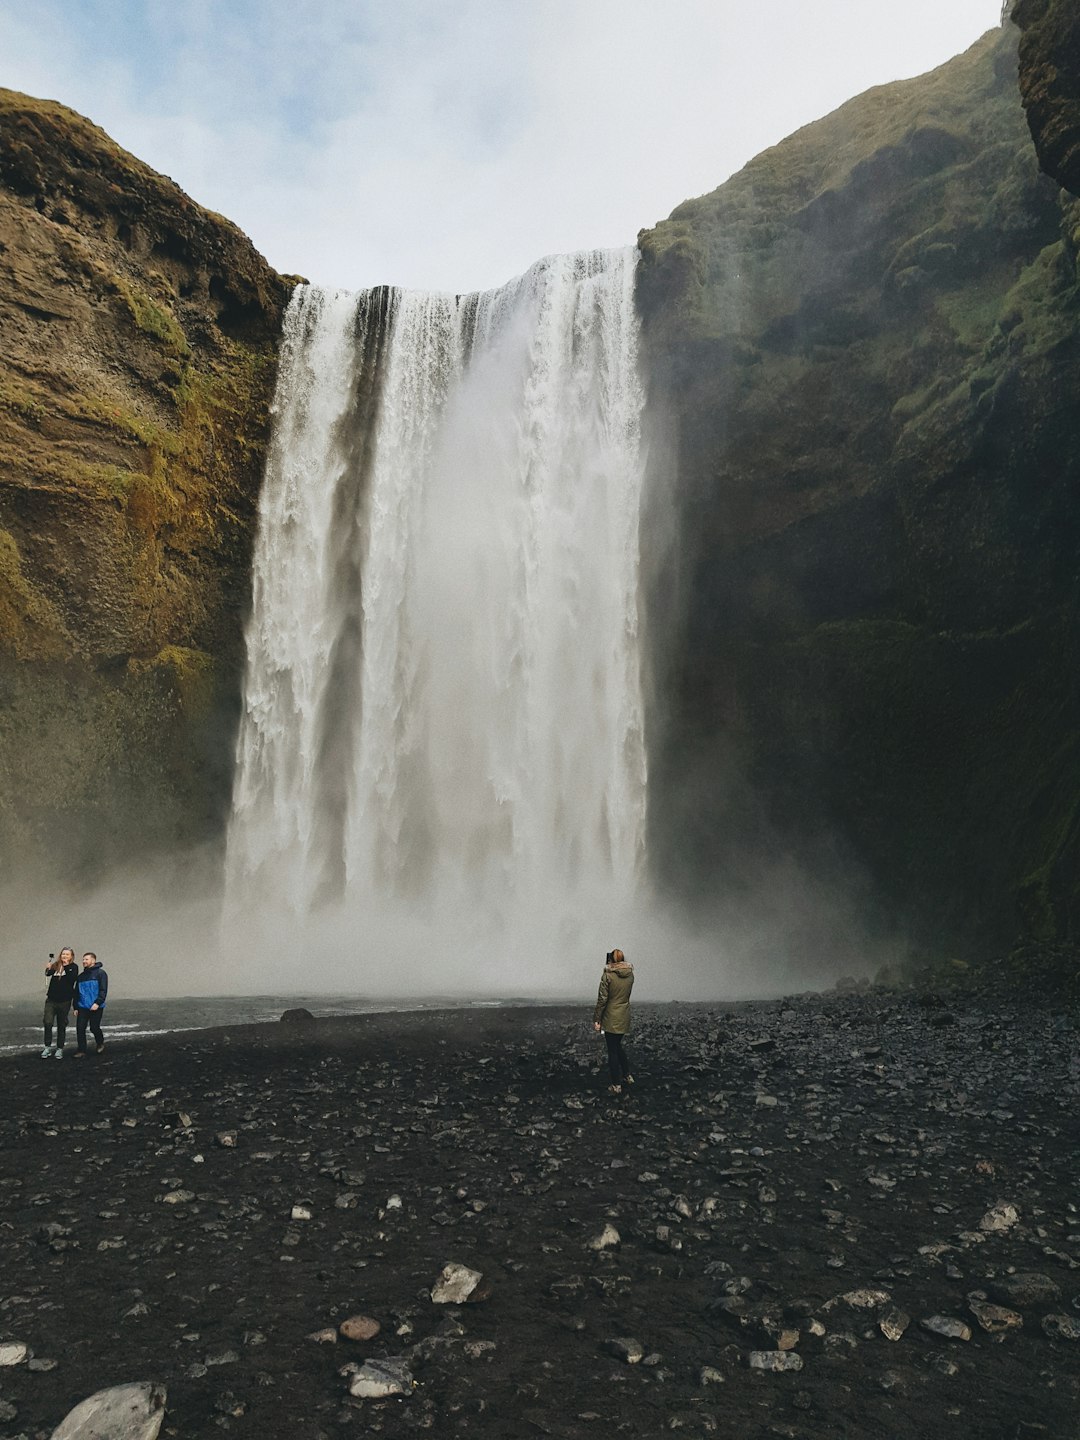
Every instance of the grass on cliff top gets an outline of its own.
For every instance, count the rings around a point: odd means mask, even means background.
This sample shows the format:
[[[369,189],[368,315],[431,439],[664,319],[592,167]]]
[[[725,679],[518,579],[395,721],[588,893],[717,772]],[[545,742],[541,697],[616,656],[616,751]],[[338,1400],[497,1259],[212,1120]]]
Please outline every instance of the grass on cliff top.
[[[876,232],[892,233],[898,222],[911,238],[912,263],[941,265],[951,247],[967,253],[967,238],[996,228],[986,208],[1004,204],[1005,197],[983,196],[984,178],[968,175],[968,168],[978,160],[989,174],[1003,168],[986,159],[995,148],[1030,146],[1014,80],[1016,33],[1007,29],[990,32],[963,54],[923,76],[872,89],[755,157],[718,189],[677,206],[669,219],[639,235],[646,287],[651,272],[666,298],[664,323],[686,338],[740,334],[786,312],[808,288],[826,288],[836,280],[825,266],[825,251],[844,247],[861,256],[862,269],[851,277],[857,289],[869,280],[867,248]],[[886,269],[895,256],[881,254]],[[871,278],[880,286],[881,270]]]

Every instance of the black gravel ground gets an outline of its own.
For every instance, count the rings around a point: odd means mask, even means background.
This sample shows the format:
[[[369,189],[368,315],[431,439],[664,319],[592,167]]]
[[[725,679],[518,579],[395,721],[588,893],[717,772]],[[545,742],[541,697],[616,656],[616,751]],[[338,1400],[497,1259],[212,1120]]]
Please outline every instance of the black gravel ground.
[[[149,1379],[168,1387],[164,1435],[313,1439],[341,1434],[602,1437],[891,1437],[1080,1438],[1080,1325],[1077,1026],[1070,1018],[973,1003],[955,1015],[934,997],[879,991],[754,1005],[639,1007],[631,1047],[636,1083],[624,1098],[609,1097],[587,1008],[427,1013],[204,1032],[110,1047],[101,1058],[50,1064],[32,1055],[0,1063],[5,1108],[0,1127],[0,1341],[26,1344],[32,1359],[0,1369],[0,1436],[46,1437],[76,1402],[104,1386]],[[352,1399],[350,1373],[380,1356],[404,1359],[414,1385],[403,1398]],[[448,1260],[483,1271],[489,1298],[455,1308],[432,1303],[430,1285]],[[311,1340],[355,1313],[374,1317],[382,1331],[369,1342]],[[750,1368],[757,1352],[799,1369],[776,1373]],[[947,1338],[922,1326],[942,1316],[962,1338]],[[589,1248],[610,1222],[619,1243]],[[1013,1317],[982,1309],[980,1324],[978,1291]]]

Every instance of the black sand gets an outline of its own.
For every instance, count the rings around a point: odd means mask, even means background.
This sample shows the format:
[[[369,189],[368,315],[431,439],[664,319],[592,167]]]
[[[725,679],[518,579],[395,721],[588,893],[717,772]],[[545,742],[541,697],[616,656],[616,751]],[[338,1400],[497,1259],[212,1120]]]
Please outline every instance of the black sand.
[[[442,1012],[203,1032],[111,1047],[99,1060],[44,1062],[35,1054],[2,1063],[0,1341],[20,1340],[55,1369],[0,1368],[0,1435],[46,1436],[76,1402],[105,1385],[149,1378],[169,1388],[164,1434],[314,1438],[353,1433],[525,1436],[846,1437],[1066,1437],[1080,1435],[1080,1343],[1044,1333],[1048,1314],[1080,1322],[1080,1205],[1075,1024],[1068,1019],[981,1009],[957,1017],[925,998],[874,993],[739,1007],[638,1007],[631,1052],[638,1084],[621,1101],[607,1096],[588,1010]],[[1013,1270],[1047,1276],[1048,1298],[1014,1302],[1022,1329],[986,1334],[970,1310],[970,1292],[994,1293]],[[416,1384],[407,1398],[351,1400],[342,1368],[374,1356],[406,1357]],[[491,1298],[452,1310],[432,1304],[427,1289],[448,1259],[484,1271]],[[797,1332],[798,1373],[760,1373],[747,1367],[751,1351],[773,1351],[781,1329]],[[305,1337],[359,1312],[382,1322],[374,1341],[319,1344]],[[919,1326],[935,1314],[964,1321],[970,1340],[945,1340]],[[1014,1204],[1020,1218],[998,1233],[979,1226],[997,1201]],[[911,1317],[901,1340],[886,1340],[877,1322],[894,1309]],[[645,1360],[629,1365],[606,1348],[613,1338],[638,1340]],[[587,1246],[610,1219],[622,1243],[600,1254]],[[837,1297],[858,1291],[888,1292],[862,1308]]]

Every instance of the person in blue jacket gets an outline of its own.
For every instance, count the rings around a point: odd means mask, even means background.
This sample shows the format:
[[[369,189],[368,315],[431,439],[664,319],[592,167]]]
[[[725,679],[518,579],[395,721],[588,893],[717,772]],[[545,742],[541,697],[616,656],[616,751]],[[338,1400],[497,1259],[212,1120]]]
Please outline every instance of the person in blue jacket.
[[[101,1054],[106,1046],[101,1027],[101,1021],[108,993],[108,975],[93,952],[86,952],[82,957],[82,970],[75,985],[73,1000],[76,1015],[77,1059],[87,1055],[86,1034],[88,1025],[94,1037],[97,1053]]]

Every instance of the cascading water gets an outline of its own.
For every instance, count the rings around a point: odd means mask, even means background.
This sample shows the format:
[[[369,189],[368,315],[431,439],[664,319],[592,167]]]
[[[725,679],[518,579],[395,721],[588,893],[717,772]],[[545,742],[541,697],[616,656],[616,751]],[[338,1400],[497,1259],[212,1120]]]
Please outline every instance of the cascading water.
[[[638,525],[643,463],[634,286],[636,253],[629,250],[549,258],[501,290],[463,297],[376,290],[357,295],[300,286],[287,313],[268,469],[260,506],[243,714],[227,858],[227,911],[234,919],[271,918],[297,938],[348,937],[358,982],[395,988],[395,964],[418,947],[465,961],[473,988],[538,989],[557,984],[625,934],[643,855],[646,787],[638,627]],[[537,961],[532,973],[507,974],[508,954]],[[428,989],[439,988],[439,962],[428,970]]]

